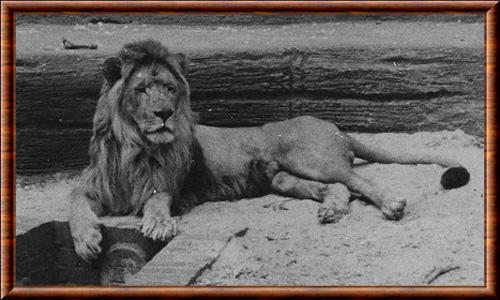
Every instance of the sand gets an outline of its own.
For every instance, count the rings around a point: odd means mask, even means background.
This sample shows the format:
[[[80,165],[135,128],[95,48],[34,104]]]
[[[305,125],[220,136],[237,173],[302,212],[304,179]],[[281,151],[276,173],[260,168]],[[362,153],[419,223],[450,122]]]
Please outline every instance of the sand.
[[[62,37],[78,44],[98,44],[97,50],[79,50],[73,53],[92,56],[102,54],[112,55],[118,52],[123,43],[150,38],[158,40],[166,45],[173,51],[179,51],[189,54],[234,51],[274,51],[279,49],[296,47],[302,49],[306,48],[345,47],[415,48],[424,47],[454,47],[483,49],[483,23],[431,22],[390,22],[373,22],[354,23],[348,22],[312,24],[299,24],[271,26],[188,26],[137,24],[87,24],[70,26],[64,25],[21,25],[16,27],[16,50],[17,58],[22,58],[28,55],[54,55],[71,53],[62,49]]]

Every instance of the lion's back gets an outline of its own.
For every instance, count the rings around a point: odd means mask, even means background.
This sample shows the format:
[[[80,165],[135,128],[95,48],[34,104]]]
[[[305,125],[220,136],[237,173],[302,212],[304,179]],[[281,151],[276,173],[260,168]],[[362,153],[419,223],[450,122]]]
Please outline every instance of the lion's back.
[[[298,142],[308,142],[326,139],[329,140],[336,139],[335,137],[339,135],[340,131],[334,123],[310,116],[300,116],[287,120],[269,123],[262,126],[263,131],[274,140],[280,140],[291,143]]]

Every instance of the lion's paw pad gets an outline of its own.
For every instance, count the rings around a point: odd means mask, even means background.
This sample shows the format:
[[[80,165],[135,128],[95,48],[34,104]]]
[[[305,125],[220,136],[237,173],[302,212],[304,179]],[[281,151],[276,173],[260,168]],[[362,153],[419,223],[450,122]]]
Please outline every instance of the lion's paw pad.
[[[142,220],[141,232],[146,236],[154,240],[159,240],[164,241],[169,239],[173,237],[177,234],[177,227],[178,227],[176,219],[169,216],[165,217],[155,216],[156,215],[148,216],[145,215]]]

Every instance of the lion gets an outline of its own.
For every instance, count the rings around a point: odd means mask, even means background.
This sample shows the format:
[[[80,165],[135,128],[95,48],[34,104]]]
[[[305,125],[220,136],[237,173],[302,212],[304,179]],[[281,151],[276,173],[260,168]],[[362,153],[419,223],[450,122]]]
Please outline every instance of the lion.
[[[358,194],[371,200],[388,220],[398,220],[403,217],[406,201],[393,195],[355,173],[352,168],[355,157],[371,162],[411,164],[438,164],[447,168],[441,179],[442,188],[449,189],[465,185],[469,180],[470,174],[458,161],[427,153],[403,153],[366,146],[349,135],[340,131],[335,124],[309,116],[298,117],[290,120],[274,122],[255,127],[237,128],[222,128],[197,125],[190,103],[190,87],[186,78],[187,60],[183,54],[174,54],[157,41],[147,40],[124,45],[118,56],[107,59],[103,66],[104,83],[93,120],[93,134],[89,146],[90,164],[84,171],[82,184],[71,192],[69,222],[77,254],[86,261],[95,258],[101,250],[100,216],[136,216],[140,218],[141,231],[147,237],[158,240],[168,240],[177,234],[177,225],[173,215],[204,202],[255,197],[273,193],[300,199],[312,199],[323,203],[317,213],[321,223],[336,222],[348,213],[351,194]]]

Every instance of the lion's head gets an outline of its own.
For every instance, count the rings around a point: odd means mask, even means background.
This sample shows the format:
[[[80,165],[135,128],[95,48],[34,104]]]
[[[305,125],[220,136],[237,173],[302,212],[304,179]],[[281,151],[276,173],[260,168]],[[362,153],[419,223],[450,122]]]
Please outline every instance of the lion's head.
[[[118,58],[109,58],[104,65],[103,72],[108,85],[113,93],[113,88],[118,88],[116,92],[121,93],[119,101],[111,104],[114,111],[121,120],[116,120],[117,125],[124,123],[133,127],[142,138],[152,144],[166,144],[171,143],[182,129],[178,127],[185,122],[184,118],[191,116],[189,97],[189,86],[184,76],[186,69],[186,61],[183,54],[172,54],[157,41],[146,41],[125,45],[121,51]],[[120,129],[116,128],[118,134]]]
[[[167,66],[160,63],[152,63],[139,66],[132,74],[129,79],[124,93],[123,106],[126,115],[130,116],[137,126],[142,134],[150,141],[154,143],[170,143],[174,139],[175,125],[176,125],[174,113],[180,102],[186,100],[181,95],[182,83],[168,70]]]
[[[194,123],[190,106],[190,89],[184,75],[186,71],[186,61],[184,55],[171,53],[158,42],[149,40],[125,45],[117,57],[107,59],[103,66],[104,83],[94,118],[94,132],[90,146],[90,165],[87,169],[87,183],[89,196],[104,204],[110,214],[124,214],[138,212],[144,202],[154,190],[168,192],[174,197],[178,194],[189,169],[190,153]]]

